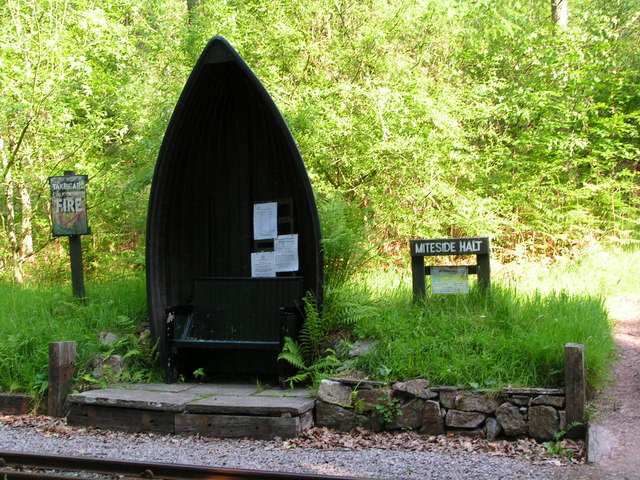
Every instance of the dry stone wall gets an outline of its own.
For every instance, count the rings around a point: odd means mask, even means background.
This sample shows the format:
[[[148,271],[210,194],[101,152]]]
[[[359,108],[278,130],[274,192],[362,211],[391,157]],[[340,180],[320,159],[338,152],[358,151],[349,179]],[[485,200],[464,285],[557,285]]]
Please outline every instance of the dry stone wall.
[[[390,384],[344,379],[322,380],[316,403],[316,425],[346,431],[359,427],[376,431],[410,430],[427,435],[438,435],[450,432],[493,440],[500,437],[513,438],[528,436],[542,442],[553,439],[554,435],[566,427],[565,400],[564,389],[536,389],[468,390],[463,388],[442,386],[431,387],[428,381],[422,379]]]

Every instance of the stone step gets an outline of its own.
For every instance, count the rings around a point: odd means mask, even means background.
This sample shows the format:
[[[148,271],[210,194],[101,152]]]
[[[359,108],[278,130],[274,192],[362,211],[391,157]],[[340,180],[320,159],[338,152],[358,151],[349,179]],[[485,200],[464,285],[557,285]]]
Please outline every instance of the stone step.
[[[225,438],[291,438],[312,425],[315,400],[307,389],[288,390],[258,389],[255,385],[241,384],[165,384],[148,385],[127,385],[69,395],[67,399],[70,407],[67,421],[71,425],[108,429],[163,433],[208,435]]]

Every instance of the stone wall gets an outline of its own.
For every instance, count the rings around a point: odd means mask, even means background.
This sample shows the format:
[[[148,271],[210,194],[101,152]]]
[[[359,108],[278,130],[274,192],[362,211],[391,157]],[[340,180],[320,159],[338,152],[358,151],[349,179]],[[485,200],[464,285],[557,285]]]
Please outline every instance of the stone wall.
[[[492,440],[499,438],[531,437],[539,441],[548,441],[566,426],[565,395],[563,389],[531,389],[471,390],[455,387],[431,387],[427,380],[415,380],[391,384],[343,379],[322,380],[316,403],[316,425],[346,431],[359,427],[376,431],[410,430],[427,435],[439,435],[449,432],[485,438]]]

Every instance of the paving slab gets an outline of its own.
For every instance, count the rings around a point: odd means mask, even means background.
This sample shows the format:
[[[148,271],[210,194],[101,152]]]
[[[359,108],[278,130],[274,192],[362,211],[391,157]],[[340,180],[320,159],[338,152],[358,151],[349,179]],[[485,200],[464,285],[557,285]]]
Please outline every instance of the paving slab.
[[[183,392],[200,385],[196,383],[174,383],[170,384],[162,383],[153,384],[127,383],[117,385],[111,388],[120,388],[132,390],[142,390],[158,392]]]
[[[261,415],[274,416],[289,413],[296,416],[312,409],[315,403],[315,399],[309,398],[285,397],[249,396],[228,396],[214,396],[194,401],[186,405],[185,411],[189,413],[243,414],[250,415]]]
[[[315,398],[310,389],[306,388],[283,389],[277,388],[270,388],[256,393],[255,396],[278,397],[286,397],[309,398]]]
[[[78,394],[71,394],[67,398],[70,403],[90,405],[97,405],[126,408],[134,408],[146,410],[162,410],[170,412],[176,412],[183,411],[186,404],[202,397],[198,395],[181,392],[163,392],[132,389],[116,388],[105,389],[90,391]]]
[[[254,384],[199,384],[197,385],[192,385],[187,391],[188,393],[200,395],[214,395],[247,396],[252,395],[258,392],[258,387]]]

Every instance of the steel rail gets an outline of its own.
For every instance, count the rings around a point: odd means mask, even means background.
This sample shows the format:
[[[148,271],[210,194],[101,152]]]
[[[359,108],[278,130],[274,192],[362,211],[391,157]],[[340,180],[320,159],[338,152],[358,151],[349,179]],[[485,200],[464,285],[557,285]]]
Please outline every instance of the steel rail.
[[[35,454],[22,452],[0,451],[0,478],[8,480],[29,478],[34,479],[64,479],[84,480],[91,477],[71,476],[67,474],[56,475],[49,472],[53,470],[115,475],[126,478],[136,478],[158,480],[281,480],[356,480],[355,477],[328,476],[300,473],[273,472],[257,470],[229,469],[191,465],[114,460],[101,458]],[[25,468],[48,471],[43,473],[37,472],[21,472]]]

